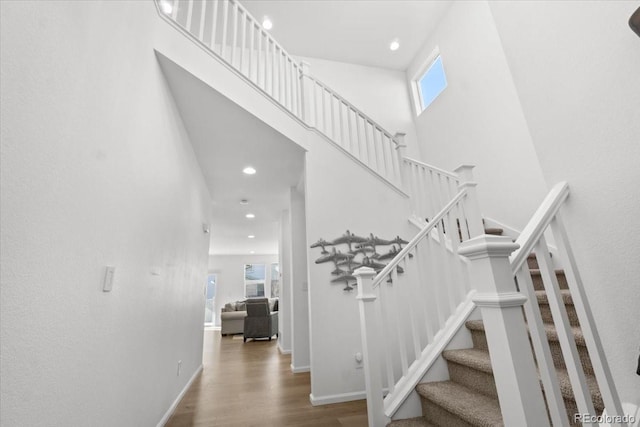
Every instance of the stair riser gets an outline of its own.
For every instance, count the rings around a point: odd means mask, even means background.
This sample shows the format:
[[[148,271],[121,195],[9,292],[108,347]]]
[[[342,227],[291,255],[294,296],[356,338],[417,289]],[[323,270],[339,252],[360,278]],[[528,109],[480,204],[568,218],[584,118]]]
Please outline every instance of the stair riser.
[[[566,367],[560,346],[559,342],[554,341],[550,341],[549,345],[554,363],[556,368],[566,369]],[[577,348],[578,352],[585,374],[590,375],[594,375],[594,373],[586,347],[578,345]]]
[[[468,423],[434,403],[423,397],[421,397],[422,412],[425,419],[429,422],[439,426],[456,427],[473,427],[473,425]]]
[[[451,361],[447,361],[450,377],[451,380],[478,392],[491,397],[498,397],[495,382],[493,375]]]
[[[541,275],[536,274],[532,274],[531,277],[532,277],[533,285],[535,290],[545,290],[542,279]],[[568,285],[564,273],[557,273],[556,275],[560,289],[568,289]]]
[[[542,317],[544,323],[553,323],[553,319],[550,307],[547,303],[540,303],[539,306]],[[575,306],[571,304],[565,304],[565,305],[570,323],[571,326],[580,326],[575,308]]]

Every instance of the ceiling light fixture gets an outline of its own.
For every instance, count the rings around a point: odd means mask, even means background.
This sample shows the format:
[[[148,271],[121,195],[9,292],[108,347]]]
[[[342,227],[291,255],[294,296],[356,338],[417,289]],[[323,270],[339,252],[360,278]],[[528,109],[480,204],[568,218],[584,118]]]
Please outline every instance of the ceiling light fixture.
[[[273,23],[269,17],[265,16],[263,19],[262,24],[263,28],[267,30],[269,30],[273,28]]]
[[[171,14],[173,10],[173,7],[168,1],[164,0],[160,2],[160,7],[163,13],[167,14]]]
[[[395,51],[399,49],[400,45],[399,41],[396,39],[395,39],[390,43],[389,48],[391,51]]]
[[[248,252],[251,254],[255,254],[255,251],[251,250],[253,251]]]
[[[250,239],[254,239],[255,237],[255,235],[248,235],[247,237]]]
[[[249,213],[245,215],[246,218],[251,219],[255,218],[255,215],[253,213]]]
[[[250,202],[246,199],[241,199],[240,202],[241,205],[246,205]]]
[[[243,169],[243,173],[248,175],[252,175],[256,173],[256,169],[250,166],[248,166]]]

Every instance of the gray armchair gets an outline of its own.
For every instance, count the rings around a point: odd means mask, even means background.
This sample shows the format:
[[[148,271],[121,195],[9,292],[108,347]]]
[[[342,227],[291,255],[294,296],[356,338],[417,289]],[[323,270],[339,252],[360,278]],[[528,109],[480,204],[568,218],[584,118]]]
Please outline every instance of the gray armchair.
[[[252,299],[246,301],[246,307],[247,315],[244,319],[244,343],[249,338],[268,338],[270,342],[273,336],[278,334],[278,312],[270,312],[268,299],[264,298]]]

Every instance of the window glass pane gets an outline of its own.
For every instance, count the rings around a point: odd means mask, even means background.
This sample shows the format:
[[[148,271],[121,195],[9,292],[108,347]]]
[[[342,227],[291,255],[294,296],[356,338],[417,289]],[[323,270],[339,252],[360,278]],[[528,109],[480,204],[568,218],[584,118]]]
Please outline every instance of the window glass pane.
[[[263,297],[265,296],[264,289],[264,283],[262,282],[258,282],[254,283],[246,283],[246,297],[248,298],[259,297]]]
[[[271,297],[274,298],[279,297],[279,264],[277,263],[272,263],[271,266],[271,273],[270,277],[271,283]]]
[[[265,280],[265,264],[245,264],[245,280]]]
[[[423,110],[434,101],[437,96],[446,88],[447,84],[446,77],[444,71],[441,57],[439,55],[432,65],[418,82],[421,97],[422,107]]]

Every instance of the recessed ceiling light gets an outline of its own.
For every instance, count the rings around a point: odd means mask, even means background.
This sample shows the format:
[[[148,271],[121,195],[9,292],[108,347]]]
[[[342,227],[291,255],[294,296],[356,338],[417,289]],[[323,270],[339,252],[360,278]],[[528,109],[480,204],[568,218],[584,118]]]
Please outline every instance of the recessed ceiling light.
[[[245,215],[245,217],[251,219],[255,218],[255,215],[251,213],[249,213]]]
[[[255,235],[248,235],[247,237],[250,239],[254,239],[255,237]]]
[[[243,173],[248,175],[252,175],[256,173],[256,169],[250,166],[243,168]]]
[[[246,205],[250,202],[246,199],[241,199],[240,202],[241,205]]]
[[[248,252],[251,254],[255,254],[255,251],[251,250],[253,251]]]
[[[389,48],[391,51],[395,51],[399,49],[400,45],[398,39],[394,40],[390,43]]]
[[[267,30],[268,30],[272,29],[273,25],[273,23],[270,19],[270,18],[265,16],[263,19],[262,24],[263,28]]]
[[[164,0],[160,2],[160,4],[161,10],[166,14],[171,14],[173,10],[173,7],[168,1]]]

